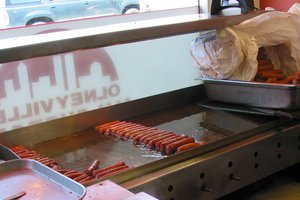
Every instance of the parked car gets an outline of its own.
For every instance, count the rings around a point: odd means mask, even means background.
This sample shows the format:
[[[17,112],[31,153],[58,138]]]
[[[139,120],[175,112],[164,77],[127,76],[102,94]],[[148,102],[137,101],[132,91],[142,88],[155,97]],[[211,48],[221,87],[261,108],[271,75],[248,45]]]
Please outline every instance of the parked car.
[[[135,12],[139,12],[139,0],[1,0],[0,5],[0,28],[19,26],[36,24],[37,23],[45,23],[80,18],[84,18],[88,17],[108,15],[123,14]]]

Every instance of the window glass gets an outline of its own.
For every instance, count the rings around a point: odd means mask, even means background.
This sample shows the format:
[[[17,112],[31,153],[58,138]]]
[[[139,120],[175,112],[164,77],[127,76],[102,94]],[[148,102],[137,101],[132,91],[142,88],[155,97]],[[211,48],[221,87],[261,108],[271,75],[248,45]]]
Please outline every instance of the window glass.
[[[7,0],[8,5],[14,5],[25,4],[36,3],[41,2],[41,0]]]
[[[0,10],[0,28],[4,29],[7,28],[43,24],[73,20],[77,20],[83,18],[90,18],[130,14],[135,14],[153,11],[174,9],[190,7],[198,7],[198,0],[125,0],[41,0],[7,0],[7,5]]]
[[[184,35],[119,45],[102,48],[77,51],[53,56],[48,56],[1,64],[0,69],[0,132],[3,132],[31,125],[81,113],[117,104],[163,93],[200,84],[200,81],[195,79],[199,76],[198,71],[190,54],[190,43],[196,38],[198,34],[194,33]]]

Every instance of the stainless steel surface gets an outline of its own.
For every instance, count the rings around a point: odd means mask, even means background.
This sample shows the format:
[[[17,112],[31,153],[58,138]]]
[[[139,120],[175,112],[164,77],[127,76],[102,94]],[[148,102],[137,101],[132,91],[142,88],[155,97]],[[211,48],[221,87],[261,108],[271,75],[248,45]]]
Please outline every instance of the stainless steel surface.
[[[212,17],[205,15],[195,15],[173,18],[148,20],[123,24],[109,25],[102,27],[97,27],[85,29],[43,34],[31,36],[19,37],[8,39],[0,40],[0,63],[2,63],[30,58],[34,57],[43,56],[68,52],[80,49],[86,49],[102,47],[117,44],[133,42],[144,40],[196,32],[203,30],[221,28],[238,24],[245,20],[252,18],[262,13],[263,12],[253,12],[245,15],[220,17]]]
[[[26,192],[25,199],[81,199],[85,196],[86,191],[85,187],[76,182],[45,166],[33,160],[19,159],[4,162],[0,164],[0,185],[1,191],[0,195],[1,199],[11,196],[19,192],[24,191]]]
[[[95,158],[101,162],[100,166],[104,166],[123,161],[128,165],[134,168],[110,178],[110,179],[119,184],[130,179],[142,176],[149,173],[205,153],[251,136],[260,132],[277,126],[284,122],[267,118],[256,118],[246,115],[238,115],[234,113],[228,113],[211,110],[207,110],[202,107],[195,105],[183,105],[146,114],[134,118],[126,119],[129,121],[143,124],[147,126],[156,127],[165,130],[169,130],[181,134],[189,135],[200,141],[208,143],[201,148],[175,155],[166,157],[154,151],[151,151],[140,146],[136,146],[127,141],[123,141],[113,137],[99,134],[92,130],[82,132],[75,135],[42,143],[31,147],[30,148],[41,154],[55,159],[59,165],[65,168],[83,171]]]
[[[15,153],[5,146],[1,144],[0,145],[0,160],[4,160],[4,161],[16,159],[20,159],[21,158],[17,155]]]
[[[271,84],[263,83],[250,82],[240,81],[224,80],[208,79],[203,79],[206,93],[209,99],[215,101],[245,105],[264,108],[280,109],[285,110],[294,110],[300,108],[300,86],[298,85]]]
[[[27,146],[31,146],[59,138],[72,135],[72,134],[84,131],[89,130],[97,125],[110,121],[117,120],[122,120],[141,115],[146,113],[155,111],[174,106],[182,105],[196,101],[204,97],[204,87],[202,85],[178,90],[158,95],[124,103],[99,109],[93,111],[85,112],[80,114],[54,120],[48,122],[17,129],[10,131],[0,133],[0,144],[8,146],[20,145]]]
[[[300,161],[300,137],[299,133],[300,129],[300,125],[296,125],[285,129],[283,125],[282,130],[275,130],[258,134],[249,138],[224,147],[206,154],[201,155],[185,161],[154,172],[144,176],[124,182],[121,186],[128,189],[133,192],[144,191],[153,196],[162,200],[175,199],[185,200],[204,199],[216,199],[246,186],[252,183],[277,172]]]
[[[25,195],[26,195],[26,192],[24,191],[17,193],[4,199],[5,200],[15,200],[20,198]]]

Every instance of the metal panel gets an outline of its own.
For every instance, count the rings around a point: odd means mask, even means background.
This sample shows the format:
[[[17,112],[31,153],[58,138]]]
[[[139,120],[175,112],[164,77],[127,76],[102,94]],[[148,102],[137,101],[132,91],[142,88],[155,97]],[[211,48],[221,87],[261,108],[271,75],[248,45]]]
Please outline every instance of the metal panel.
[[[58,138],[71,135],[78,132],[92,129],[97,125],[110,121],[117,120],[123,120],[132,117],[151,112],[178,105],[182,105],[191,102],[193,102],[204,97],[204,89],[202,85],[196,86],[149,97],[120,104],[87,112],[72,116],[54,120],[47,122],[27,127],[1,133],[0,134],[0,143],[9,146],[18,145],[31,146],[39,143]]]
[[[221,28],[238,24],[243,21],[257,16],[262,13],[261,11],[244,15],[220,17],[211,17],[204,14],[166,18],[121,24],[108,25],[104,27],[98,27],[81,30],[75,30],[51,33],[7,39],[0,40],[0,63],[2,63],[30,58],[34,57],[50,55],[74,51],[80,49],[87,49],[103,47],[112,45],[139,41],[177,35],[198,32],[202,30]]]
[[[281,131],[275,131],[261,134],[212,152],[163,169],[148,175],[123,183],[122,186],[134,192],[139,191],[144,191],[162,200],[167,199],[178,199],[182,200],[201,199],[216,199],[237,190],[300,161],[300,134],[299,136],[300,125],[295,126]]]

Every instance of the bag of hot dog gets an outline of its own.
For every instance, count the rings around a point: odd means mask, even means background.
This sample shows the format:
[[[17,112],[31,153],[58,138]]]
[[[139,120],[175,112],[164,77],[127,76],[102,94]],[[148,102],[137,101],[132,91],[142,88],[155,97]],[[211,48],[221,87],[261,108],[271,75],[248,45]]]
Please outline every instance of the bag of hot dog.
[[[299,4],[294,4],[288,12],[273,11],[265,13],[243,22],[238,25],[202,34],[192,42],[190,52],[202,76],[207,78],[226,79],[249,81],[253,80],[257,72],[257,59],[260,47],[264,47],[267,55],[276,69],[282,69],[286,75],[290,75],[300,70],[300,9]]]

